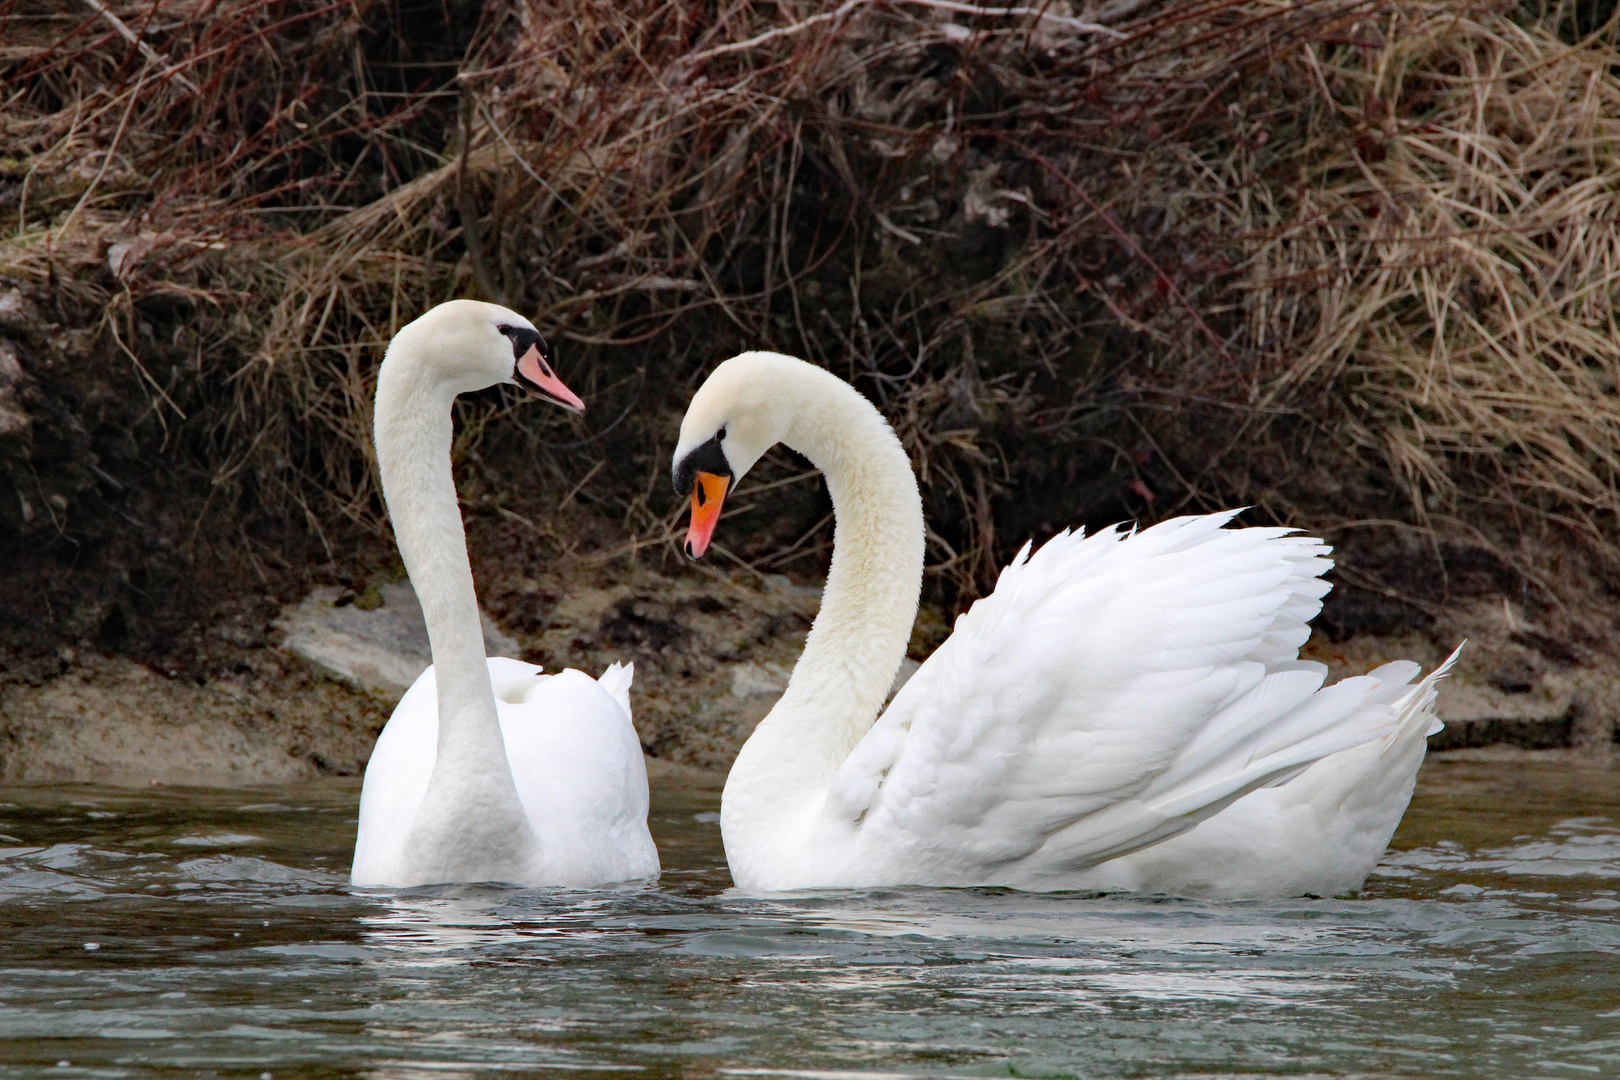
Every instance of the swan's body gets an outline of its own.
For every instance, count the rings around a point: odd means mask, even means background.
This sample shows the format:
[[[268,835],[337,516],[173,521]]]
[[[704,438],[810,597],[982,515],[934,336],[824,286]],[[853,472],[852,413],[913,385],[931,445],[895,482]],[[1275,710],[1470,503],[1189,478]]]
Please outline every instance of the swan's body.
[[[528,885],[590,886],[654,876],[659,862],[647,826],[648,793],[644,762],[628,711],[631,670],[614,664],[598,681],[572,669],[551,677],[523,661],[487,657],[451,468],[452,402],[457,394],[513,380],[577,406],[578,400],[549,372],[539,335],[523,317],[494,305],[456,300],[436,308],[398,332],[379,372],[375,419],[377,460],[398,546],[422,606],[435,662],[408,691],[378,739],[363,785],[352,879],[358,885],[404,886],[444,882],[499,881]]]
[[[909,638],[922,582],[923,528],[920,498],[908,459],[884,419],[853,388],[818,368],[780,355],[751,352],[720,365],[688,407],[675,457],[677,488],[694,490],[691,554],[705,548],[727,487],[777,441],[797,450],[823,470],[837,515],[834,556],[817,619],[783,697],[742,747],[724,788],[720,826],[736,884],[751,890],[910,884],[1064,889],[1086,887],[1087,870],[1179,834],[1266,785],[1284,781],[1325,757],[1394,735],[1405,669],[1349,679],[1323,690],[1326,668],[1296,660],[1326,588],[1326,546],[1283,529],[1224,529],[1232,513],[1175,519],[1138,533],[1059,534],[1031,556],[1027,547],[1002,574],[996,590],[960,618],[953,634],[878,715]]]
[[[400,885],[451,880],[498,880],[529,884],[586,886],[651,877],[659,870],[647,823],[648,786],[639,741],[628,721],[631,669],[612,664],[599,682],[572,668],[548,677],[535,665],[508,658],[488,658],[487,666],[493,685],[505,757],[527,828],[536,843],[530,869],[470,873],[418,872],[409,858],[409,842],[433,774],[438,736],[438,699],[434,668],[427,669],[401,701],[378,740],[367,769],[353,873],[355,884]]]
[[[1078,887],[1225,898],[1268,898],[1306,895],[1339,896],[1357,891],[1382,857],[1410,801],[1426,749],[1426,737],[1443,728],[1435,713],[1436,684],[1457,659],[1455,654],[1415,686],[1411,685],[1419,666],[1406,660],[1387,664],[1369,674],[1385,685],[1381,698],[1392,700],[1398,717],[1396,729],[1383,739],[1326,757],[1286,784],[1253,792],[1190,831],[1134,853],[1101,864],[1075,879]]]

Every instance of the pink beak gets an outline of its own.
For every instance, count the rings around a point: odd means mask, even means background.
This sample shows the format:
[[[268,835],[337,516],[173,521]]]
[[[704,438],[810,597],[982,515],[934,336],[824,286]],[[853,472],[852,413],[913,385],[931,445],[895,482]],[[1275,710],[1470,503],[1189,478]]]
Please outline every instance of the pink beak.
[[[579,413],[584,413],[586,408],[583,401],[561,382],[543,358],[538,348],[532,346],[516,364],[516,374],[519,382],[535,392],[544,395],[554,402]]]

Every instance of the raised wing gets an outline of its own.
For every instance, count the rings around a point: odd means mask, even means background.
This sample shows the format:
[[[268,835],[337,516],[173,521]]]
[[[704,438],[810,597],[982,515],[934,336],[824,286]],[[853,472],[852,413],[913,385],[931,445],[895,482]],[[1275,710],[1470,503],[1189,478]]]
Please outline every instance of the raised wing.
[[[1031,557],[1028,545],[1003,572],[994,593],[961,617],[951,638],[923,665],[836,774],[824,810],[828,825],[855,830],[857,847],[894,852],[905,880],[1060,887],[1062,876],[1183,831],[1245,793],[1298,771],[1320,757],[1388,734],[1395,714],[1389,704],[1373,701],[1378,681],[1350,679],[1324,691],[1325,668],[1295,659],[1329,585],[1319,579],[1331,565],[1323,542],[1276,528],[1224,529],[1235,512],[1170,520],[1140,533],[1059,534]]]

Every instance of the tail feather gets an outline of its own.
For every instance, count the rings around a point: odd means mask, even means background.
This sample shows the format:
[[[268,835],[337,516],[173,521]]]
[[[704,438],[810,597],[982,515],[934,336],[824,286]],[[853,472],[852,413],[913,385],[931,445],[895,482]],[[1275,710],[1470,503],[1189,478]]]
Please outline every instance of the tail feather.
[[[633,716],[629,696],[629,691],[634,675],[634,663],[615,663],[607,667],[598,680],[599,684],[606,690],[624,710],[628,718]]]
[[[1386,737],[1394,712],[1388,707],[1368,706],[1355,700],[1354,686],[1333,694],[1344,682],[1317,693],[1298,713],[1308,714],[1312,722],[1309,730],[1300,730],[1299,717],[1290,717],[1296,727],[1291,741],[1274,746],[1251,758],[1243,768],[1212,771],[1193,777],[1189,783],[1156,798],[1151,808],[1169,817],[1200,813],[1208,817],[1208,808],[1224,806],[1247,792],[1269,785],[1284,775],[1296,775],[1300,768],[1335,753]],[[1339,707],[1334,709],[1312,708],[1319,698]]]
[[[1408,660],[1397,660],[1385,664],[1367,673],[1368,677],[1378,680],[1381,686],[1370,699],[1380,704],[1395,706],[1414,689],[1410,684],[1421,672],[1421,665]]]
[[[1385,739],[1385,753],[1392,748],[1410,731],[1424,738],[1437,733],[1445,727],[1436,710],[1437,683],[1450,673],[1467,642],[1463,641],[1441,665],[1394,703],[1397,714],[1396,729]]]

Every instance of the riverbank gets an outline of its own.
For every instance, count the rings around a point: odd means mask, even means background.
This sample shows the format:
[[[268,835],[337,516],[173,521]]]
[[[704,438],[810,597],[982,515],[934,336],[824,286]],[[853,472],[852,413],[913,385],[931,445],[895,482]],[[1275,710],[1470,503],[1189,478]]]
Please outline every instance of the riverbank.
[[[727,761],[791,664],[832,545],[826,492],[800,458],[769,454],[736,495],[713,577],[683,565],[668,460],[685,402],[716,361],[750,347],[798,354],[848,379],[886,414],[915,466],[930,527],[920,657],[1028,537],[1246,505],[1246,523],[1296,525],[1332,542],[1339,568],[1314,650],[1343,672],[1409,653],[1432,664],[1467,636],[1444,745],[1608,748],[1616,710],[1608,669],[1620,669],[1620,341],[1620,73],[1613,64],[1615,26],[1577,4],[1226,0],[1192,8],[1162,0],[1030,9],[863,3],[799,22],[791,5],[751,5],[712,18],[660,0],[305,4],[28,0],[0,11],[0,83],[0,337],[0,775],[297,776],[358,771],[388,703],[322,676],[277,629],[289,605],[375,597],[399,575],[372,462],[369,407],[382,348],[400,324],[452,295],[501,301],[534,319],[555,346],[558,372],[591,406],[584,418],[491,390],[456,404],[455,473],[486,610],[523,656],[553,667],[634,659],[643,745],[656,759],[715,768]]]
[[[401,663],[416,663],[392,688],[342,670],[342,662],[294,638],[310,625],[290,618],[312,608],[380,616],[404,587],[383,574],[375,582],[323,587],[275,610],[263,625],[244,625],[241,616],[203,630],[217,652],[204,673],[170,673],[86,647],[63,648],[48,668],[0,684],[0,780],[237,786],[359,774],[402,686],[426,663],[425,641]],[[723,775],[737,749],[783,689],[820,600],[815,581],[676,565],[661,569],[630,561],[594,565],[582,559],[552,562],[545,577],[492,574],[481,579],[483,597],[507,652],[554,670],[575,666],[594,675],[616,659],[637,664],[632,700],[638,732],[652,767],[672,777]],[[1391,659],[1410,658],[1430,669],[1461,639],[1469,642],[1454,674],[1442,687],[1438,709],[1447,729],[1431,738],[1432,751],[1471,756],[1538,754],[1538,760],[1610,767],[1620,749],[1620,667],[1540,633],[1502,600],[1455,612],[1428,630],[1333,639],[1319,631],[1303,654],[1329,665],[1331,679],[1360,674]],[[945,613],[925,605],[912,641],[911,659],[924,660],[945,635]]]

